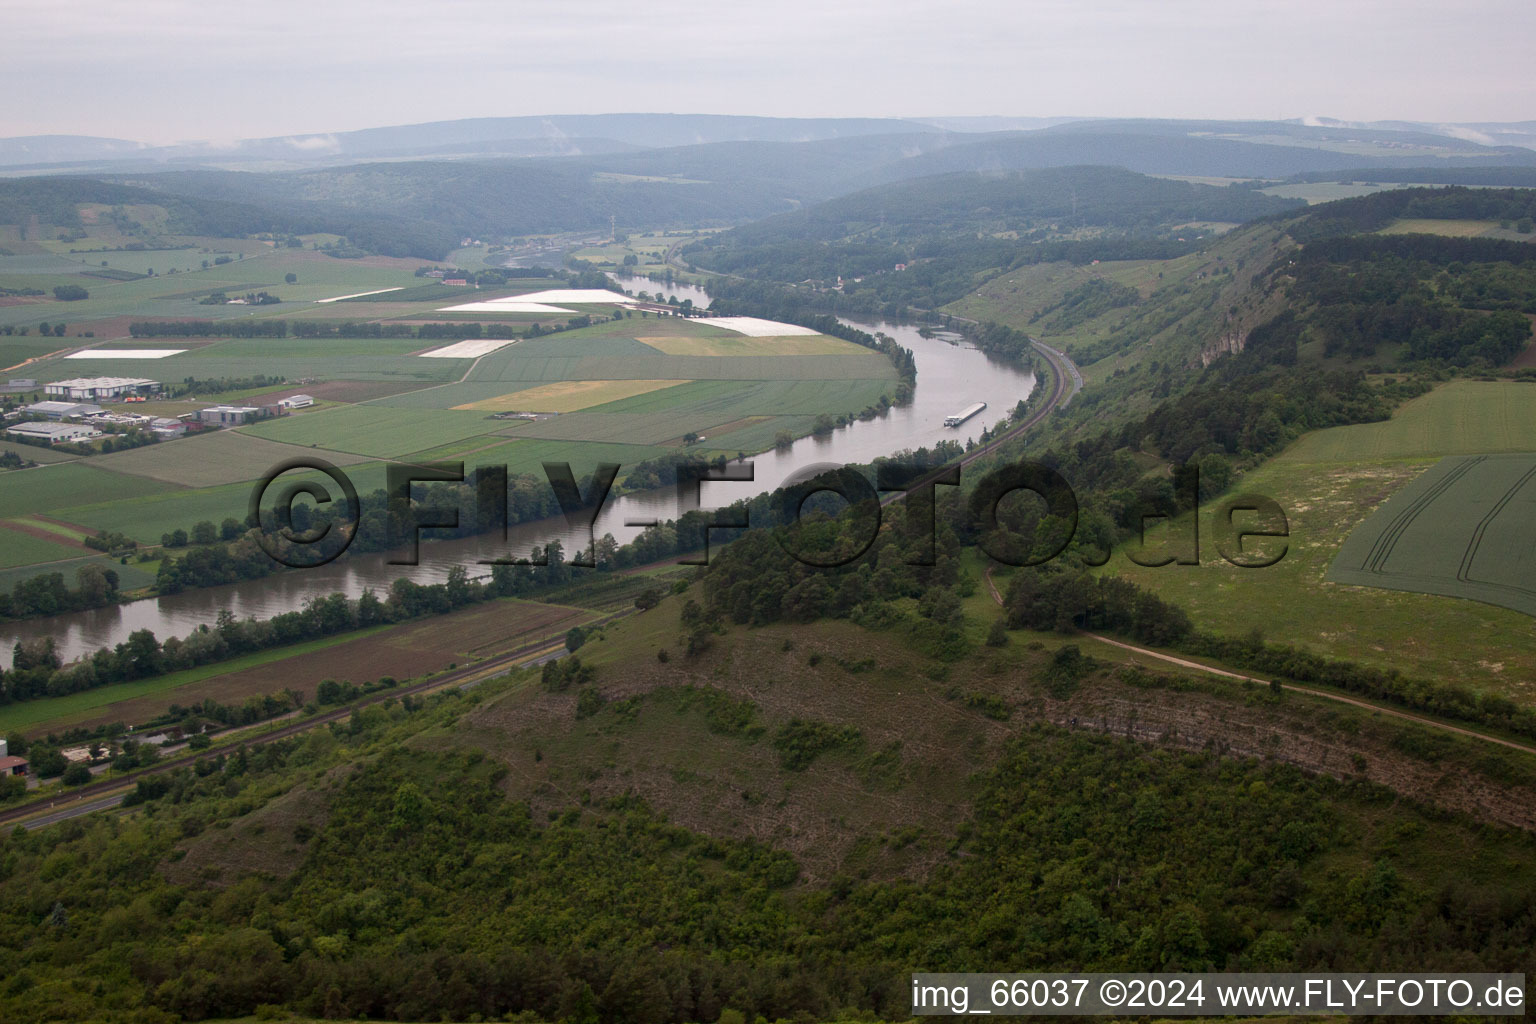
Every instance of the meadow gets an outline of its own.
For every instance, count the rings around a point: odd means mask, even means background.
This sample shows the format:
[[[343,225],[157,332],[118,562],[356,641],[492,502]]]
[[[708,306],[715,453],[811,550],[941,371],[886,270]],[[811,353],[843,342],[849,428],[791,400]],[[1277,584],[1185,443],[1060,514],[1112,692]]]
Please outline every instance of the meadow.
[[[524,474],[544,479],[543,462],[569,463],[578,479],[594,470],[599,463],[618,463],[621,467],[630,468],[641,462],[662,457],[677,449],[658,445],[532,439],[502,440],[470,453],[449,457],[466,462],[466,473],[478,466],[506,466],[511,475]],[[705,459],[718,453],[701,449],[696,452]],[[418,458],[424,460],[431,456],[423,452]]]
[[[1432,234],[1450,237],[1462,237],[1466,238],[1483,236],[1498,230],[1500,224],[1496,221],[1475,220],[1426,219],[1403,218],[1396,221],[1377,233],[1386,235],[1409,234]]]

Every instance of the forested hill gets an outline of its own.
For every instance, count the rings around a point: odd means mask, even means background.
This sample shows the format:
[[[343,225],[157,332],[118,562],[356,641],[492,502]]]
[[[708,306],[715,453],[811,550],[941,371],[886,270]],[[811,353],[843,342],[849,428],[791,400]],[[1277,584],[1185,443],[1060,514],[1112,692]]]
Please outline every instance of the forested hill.
[[[946,174],[864,191],[734,230],[728,238],[750,244],[805,238],[827,241],[860,234],[897,238],[919,237],[932,232],[970,231],[986,234],[1013,232],[1019,235],[1072,232],[1083,228],[1101,227],[1135,234],[1153,232],[1182,221],[1242,222],[1305,205],[1301,201],[1276,198],[1245,188],[1219,187],[1154,177],[1106,166],[1074,166],[1031,171]]]
[[[440,258],[457,246],[459,236],[452,227],[411,216],[321,202],[286,199],[243,201],[232,196],[179,194],[122,183],[75,177],[36,177],[0,180],[0,225],[28,226],[41,224],[64,229],[81,226],[80,205],[99,204],[117,208],[152,207],[165,211],[165,233],[237,238],[257,234],[295,235],[327,232],[347,237],[355,245],[384,255]]]
[[[1026,242],[1091,234],[1142,237],[1169,236],[1175,226],[1192,221],[1242,222],[1304,206],[1301,201],[1275,198],[1244,187],[1219,187],[1153,177],[1113,167],[1077,166],[1032,171],[946,174],[870,189],[734,229],[688,250],[703,265],[738,272],[760,270],[782,279],[794,279],[794,269],[777,267],[778,247],[809,243],[918,243],[930,239],[959,237],[1008,238]]]
[[[756,281],[813,282],[832,288],[842,279],[841,309],[860,309],[851,296],[877,297],[883,312],[895,312],[903,305],[931,309],[960,298],[980,281],[1002,269],[1033,262],[1173,258],[1198,250],[1198,240],[1216,227],[1300,209],[1301,201],[1275,198],[1242,186],[1219,187],[1158,178],[1111,167],[1084,166],[1024,172],[944,175],[876,188],[724,232],[685,248],[684,257],[708,270]]]

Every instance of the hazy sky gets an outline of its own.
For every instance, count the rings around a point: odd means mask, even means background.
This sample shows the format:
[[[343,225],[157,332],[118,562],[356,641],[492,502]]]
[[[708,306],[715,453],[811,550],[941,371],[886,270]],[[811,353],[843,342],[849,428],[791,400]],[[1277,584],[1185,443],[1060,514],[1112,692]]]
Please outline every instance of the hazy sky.
[[[1351,119],[1536,120],[1536,2],[1525,0],[910,0],[856,3],[819,0],[695,3],[661,0],[534,3],[517,0],[249,0],[239,3],[180,0],[0,0],[0,135],[87,134],[165,142],[318,132],[474,116],[645,111],[811,116],[1061,115],[1276,118],[1321,115]]]

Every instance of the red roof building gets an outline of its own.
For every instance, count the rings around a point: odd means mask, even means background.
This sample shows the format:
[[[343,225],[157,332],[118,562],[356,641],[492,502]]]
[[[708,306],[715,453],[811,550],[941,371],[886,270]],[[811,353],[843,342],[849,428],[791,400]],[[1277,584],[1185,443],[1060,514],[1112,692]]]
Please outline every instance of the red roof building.
[[[0,775],[27,775],[28,762],[25,758],[11,755],[0,758]]]

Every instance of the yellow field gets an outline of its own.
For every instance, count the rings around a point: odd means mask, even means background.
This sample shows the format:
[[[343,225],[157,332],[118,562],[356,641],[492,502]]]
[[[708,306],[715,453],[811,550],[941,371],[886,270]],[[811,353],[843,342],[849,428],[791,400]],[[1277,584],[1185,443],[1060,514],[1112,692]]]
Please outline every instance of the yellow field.
[[[1475,237],[1498,227],[1498,221],[1471,220],[1400,219],[1377,233],[1390,235],[1414,233],[1439,235],[1451,237]]]
[[[691,356],[771,356],[794,355],[851,355],[868,351],[853,343],[826,336],[755,337],[740,335],[727,337],[644,337],[636,339],[665,354]]]
[[[493,412],[519,411],[569,413],[650,392],[692,382],[687,380],[589,380],[554,382],[496,397],[453,407],[458,410]]]

